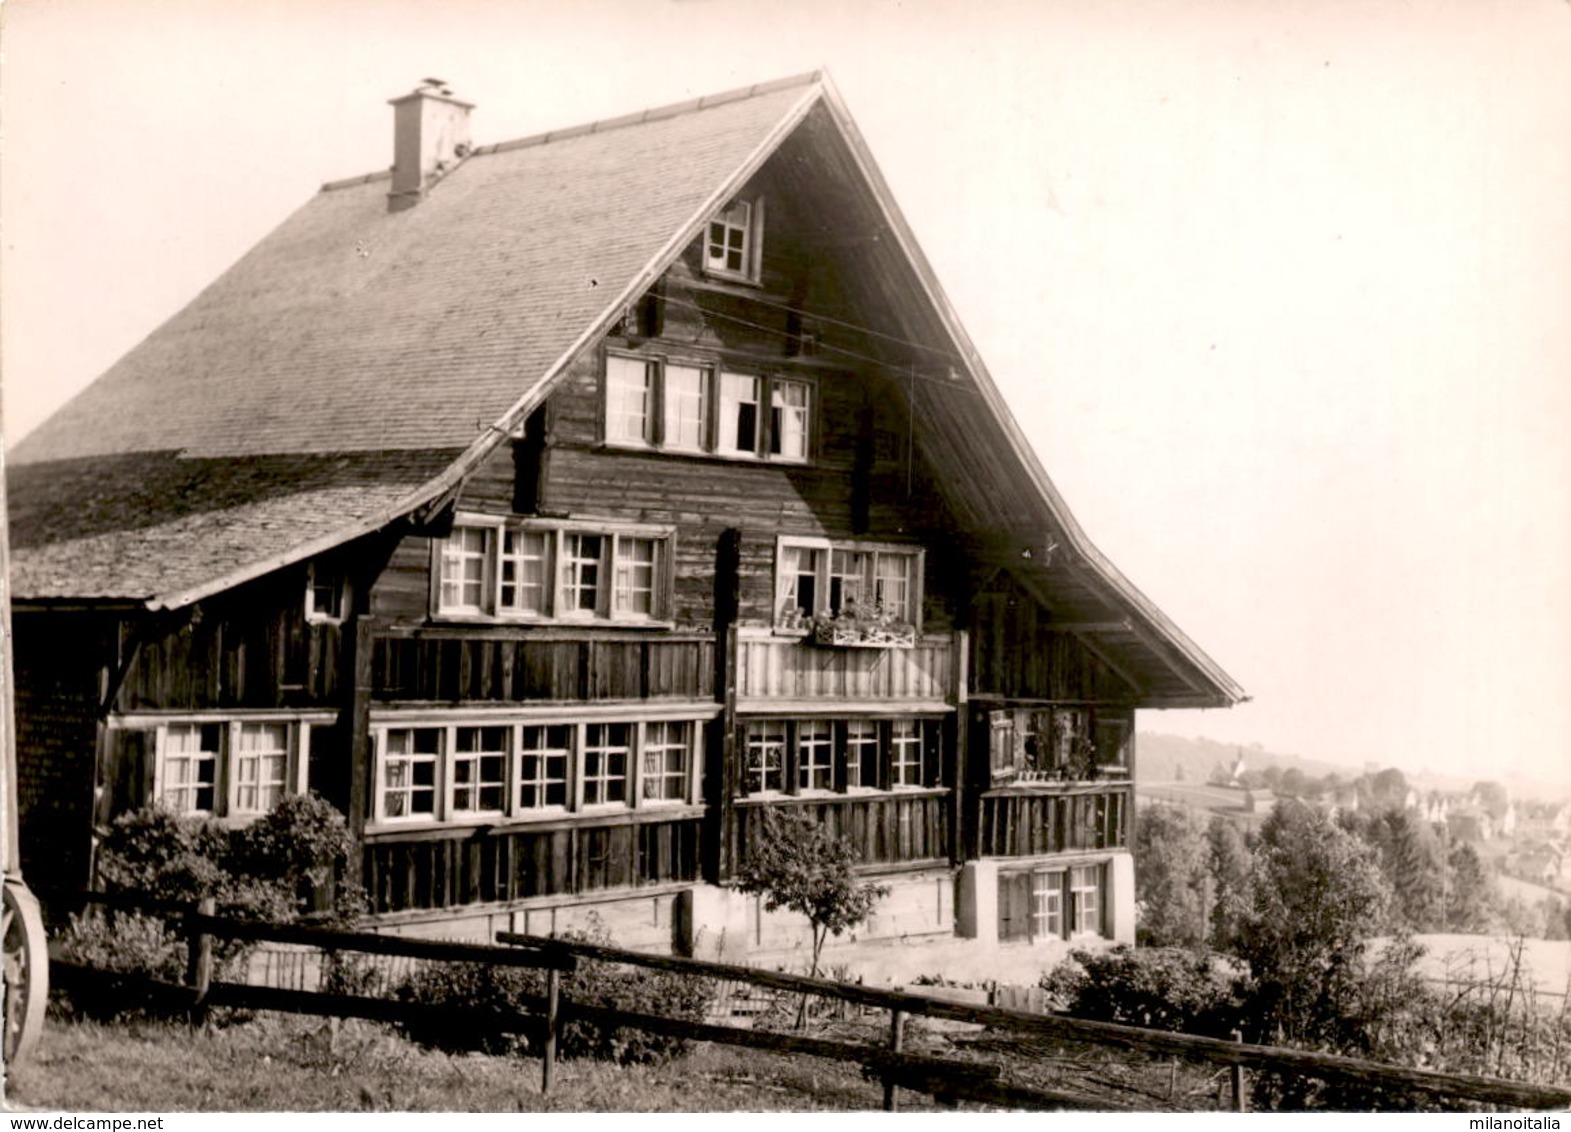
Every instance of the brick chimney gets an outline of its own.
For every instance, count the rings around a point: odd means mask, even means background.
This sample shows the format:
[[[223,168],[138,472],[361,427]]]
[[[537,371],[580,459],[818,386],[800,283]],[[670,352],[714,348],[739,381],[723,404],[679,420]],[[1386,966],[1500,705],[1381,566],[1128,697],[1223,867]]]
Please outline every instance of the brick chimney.
[[[440,79],[424,79],[413,92],[389,101],[395,112],[395,148],[391,190],[388,195],[389,210],[395,212],[411,208],[419,202],[434,183],[458,164],[469,152],[469,113],[474,106],[455,98]]]

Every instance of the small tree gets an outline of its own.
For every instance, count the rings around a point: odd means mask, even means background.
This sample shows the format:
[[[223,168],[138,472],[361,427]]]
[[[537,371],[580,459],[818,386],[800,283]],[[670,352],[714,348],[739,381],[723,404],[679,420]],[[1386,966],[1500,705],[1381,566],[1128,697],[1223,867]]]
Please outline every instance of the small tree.
[[[1206,913],[1206,845],[1199,819],[1189,810],[1169,805],[1141,809],[1135,829],[1136,893],[1138,908],[1137,940],[1142,946],[1196,948],[1204,942]]]
[[[784,908],[807,916],[812,929],[811,975],[817,977],[822,949],[829,935],[838,936],[866,920],[878,899],[888,894],[888,887],[859,881],[855,872],[857,857],[854,847],[805,814],[766,808],[762,812],[762,831],[740,872],[740,890],[763,897],[765,910],[772,912]]]

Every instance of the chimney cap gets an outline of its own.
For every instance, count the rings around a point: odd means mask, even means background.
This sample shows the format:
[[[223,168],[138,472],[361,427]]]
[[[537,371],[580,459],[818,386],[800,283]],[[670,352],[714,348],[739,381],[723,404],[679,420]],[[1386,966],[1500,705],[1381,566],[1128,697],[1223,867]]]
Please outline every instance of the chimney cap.
[[[474,104],[462,100],[454,96],[445,81],[437,78],[423,78],[410,93],[388,100],[390,105],[396,105],[418,99],[433,98],[459,106],[465,109],[474,109]]]

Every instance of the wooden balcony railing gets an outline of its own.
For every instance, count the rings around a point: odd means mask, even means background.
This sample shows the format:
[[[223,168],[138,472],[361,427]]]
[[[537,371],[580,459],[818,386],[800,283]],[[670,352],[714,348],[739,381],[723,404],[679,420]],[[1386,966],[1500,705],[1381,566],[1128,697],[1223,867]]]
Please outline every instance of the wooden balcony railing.
[[[1029,856],[1038,854],[1127,847],[1130,785],[1063,783],[1043,784],[1022,788],[990,791],[981,798],[981,853],[985,856]]]
[[[953,647],[951,637],[922,637],[910,648],[831,648],[814,645],[803,637],[741,636],[739,643],[737,698],[747,704],[762,701],[806,701],[830,699],[852,702],[882,701],[943,703],[951,699],[953,691]]]

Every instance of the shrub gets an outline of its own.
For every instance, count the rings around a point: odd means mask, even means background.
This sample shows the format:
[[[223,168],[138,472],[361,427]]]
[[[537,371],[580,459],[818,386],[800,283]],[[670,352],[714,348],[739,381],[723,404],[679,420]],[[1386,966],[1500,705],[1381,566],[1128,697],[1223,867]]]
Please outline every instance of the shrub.
[[[353,846],[344,817],[316,795],[287,797],[270,813],[243,827],[231,829],[214,820],[180,817],[158,803],[119,817],[100,846],[98,873],[107,890],[185,906],[212,897],[221,915],[283,924],[320,910],[341,924],[352,920],[363,909],[363,894],[338,882]],[[184,975],[186,944],[174,921],[152,914],[94,911],[73,918],[55,941],[61,958],[95,968],[177,982]],[[222,940],[215,942],[214,957],[218,971],[233,971],[254,949],[252,945]],[[105,1014],[103,1004],[94,1003],[94,1013]]]
[[[1225,1038],[1238,1026],[1241,1013],[1240,980],[1210,954],[1177,949],[1132,949],[1122,945],[1106,953],[1077,950],[1040,980],[1040,984],[1073,1017],[1165,1030]]]
[[[406,1034],[418,1043],[453,1052],[521,1053],[531,1048],[532,1034],[508,1033],[513,1013],[522,1012],[542,1017],[547,977],[544,971],[466,963],[429,964],[398,987],[398,996],[405,1001],[441,1006],[462,1006],[484,1012],[479,1017],[401,1024]],[[562,975],[560,993],[562,1002],[697,1021],[703,1018],[713,993],[708,980],[583,959],[575,971]],[[661,1064],[687,1053],[687,1039],[575,1020],[561,1028],[557,1053],[564,1058],[587,1058],[624,1064]],[[588,931],[563,933],[564,939],[608,946],[610,938],[601,925],[592,924]]]

